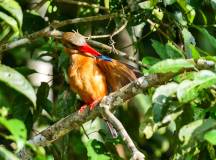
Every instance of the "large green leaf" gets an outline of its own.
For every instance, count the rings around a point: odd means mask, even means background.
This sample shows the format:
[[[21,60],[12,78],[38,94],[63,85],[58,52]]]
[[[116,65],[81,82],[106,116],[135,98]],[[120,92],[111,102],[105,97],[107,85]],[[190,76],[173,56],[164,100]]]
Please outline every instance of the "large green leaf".
[[[195,40],[193,36],[190,31],[186,28],[185,27],[182,31],[182,33],[184,41],[184,45],[186,54],[188,58],[192,58],[192,52],[190,46],[191,44],[194,45],[196,44]]]
[[[19,160],[14,154],[6,149],[2,146],[0,146],[0,159],[3,160]]]
[[[187,21],[185,17],[183,16],[182,12],[178,11],[175,11],[174,13],[174,17],[178,22],[179,23],[183,26],[187,26]]]
[[[187,0],[177,0],[178,3],[184,11],[186,16],[187,16],[187,18],[190,24],[192,23],[195,17],[196,13],[192,6],[187,3]]]
[[[216,0],[209,0],[211,1],[211,5],[215,12],[216,10]]]
[[[177,97],[179,101],[185,103],[190,101],[198,97],[200,91],[211,86],[216,83],[216,75],[212,72],[207,70],[203,70],[198,73],[197,74],[194,79],[193,81],[187,80],[183,81],[179,86],[177,90]]]
[[[139,3],[138,4],[140,8],[145,9],[153,9],[154,5],[151,0],[149,0]]]
[[[178,84],[174,82],[170,82],[172,83],[169,83],[165,85],[163,85],[157,88],[155,92],[152,97],[153,107],[153,109],[152,109],[154,121],[157,122],[161,120],[164,115],[166,110],[168,106],[166,103],[167,103],[167,98],[169,97],[175,93],[176,93],[176,92],[178,85]]]
[[[167,54],[169,57],[170,58],[183,58],[184,56],[184,55],[180,49],[175,46],[172,42],[168,42],[166,45],[166,50]]]
[[[4,0],[0,1],[0,7],[4,8],[4,9],[10,13],[18,22],[20,29],[22,25],[23,16],[22,11],[22,10],[19,4],[14,0]]]
[[[174,82],[170,82],[172,83],[167,83],[166,85],[162,85],[156,89],[152,97],[152,101],[155,102],[156,102],[158,97],[163,96],[168,97],[175,93],[178,87],[178,84]]]
[[[10,33],[11,29],[11,27],[4,22],[3,21],[0,25],[2,28],[2,32],[0,32],[0,41],[1,41]]]
[[[27,137],[27,133],[24,123],[21,121],[16,119],[12,119],[8,120],[4,118],[0,117],[0,124],[2,125],[10,131],[11,135],[7,136],[8,139],[14,140],[17,144],[18,150],[22,148],[23,147]]]
[[[166,47],[160,42],[155,40],[151,40],[152,42],[152,46],[158,55],[163,59],[169,58],[168,54],[167,56]]]
[[[25,77],[15,70],[7,66],[0,64],[0,81],[6,84],[19,92],[24,95],[31,100],[35,107],[36,103],[36,96],[34,90],[30,84],[25,78]]]
[[[197,26],[193,26],[199,31],[200,31],[208,43],[212,45],[211,46],[215,48],[216,50],[216,38],[212,35],[204,28],[199,27]]]
[[[202,120],[197,120],[190,123],[182,127],[179,132],[179,139],[185,143],[183,144],[187,144],[192,141],[196,139],[201,140],[199,141],[203,141],[203,137],[206,131],[207,131],[212,128],[216,127],[216,121],[212,119],[200,119]]]
[[[166,59],[168,60],[164,60],[157,63],[151,67],[149,71],[152,73],[166,73],[170,72],[175,73],[181,70],[182,69],[190,68],[194,68],[194,66],[193,62],[183,59]]]
[[[87,146],[87,150],[89,159],[93,160],[94,159],[107,160],[111,160],[111,157],[108,155],[107,155],[105,146],[104,145],[102,142],[95,140],[89,140],[89,143],[88,141],[86,148]]]
[[[14,31],[15,33],[19,34],[19,28],[17,23],[15,19],[0,11],[0,19],[1,19],[7,23]]]
[[[175,0],[163,0],[165,6],[170,5],[171,5],[177,1]]]
[[[188,46],[191,52],[192,56],[193,59],[197,59],[200,58],[200,54],[198,50],[196,49],[195,45],[191,44],[188,45],[190,46]]]
[[[146,56],[144,58],[143,56],[142,62],[143,64],[151,66],[152,65],[160,61],[160,59],[154,57]]]
[[[205,133],[204,138],[206,140],[210,143],[214,145],[216,145],[216,129],[214,129]]]
[[[152,40],[152,45],[156,52],[162,59],[173,58],[180,58],[184,57],[184,56],[181,50],[180,50],[170,42],[166,43],[166,45],[165,45],[158,41],[154,40]]]

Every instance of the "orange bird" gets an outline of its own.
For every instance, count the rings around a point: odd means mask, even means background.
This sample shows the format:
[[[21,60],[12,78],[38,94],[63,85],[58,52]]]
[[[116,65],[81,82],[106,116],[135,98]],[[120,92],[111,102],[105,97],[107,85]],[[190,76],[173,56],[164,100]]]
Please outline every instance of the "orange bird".
[[[132,70],[125,65],[115,60],[101,54],[97,51],[88,45],[86,41],[84,36],[76,32],[65,32],[62,37],[62,42],[65,47],[65,51],[69,54],[72,65],[69,66],[68,73],[70,88],[81,96],[81,97],[87,105],[82,106],[79,111],[82,112],[88,104],[90,107],[91,111],[103,97],[108,94],[108,90],[115,91],[122,87],[131,81],[135,80],[136,77]]]

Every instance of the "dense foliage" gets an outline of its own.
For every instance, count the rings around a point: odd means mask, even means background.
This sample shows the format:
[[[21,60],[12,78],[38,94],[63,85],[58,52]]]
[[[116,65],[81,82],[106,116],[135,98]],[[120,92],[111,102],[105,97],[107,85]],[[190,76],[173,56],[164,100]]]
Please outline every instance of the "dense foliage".
[[[145,154],[147,159],[169,159],[176,160],[185,159],[189,160],[196,159],[216,159],[216,72],[215,68],[204,70],[196,66],[194,61],[209,60],[216,63],[216,40],[215,36],[216,18],[216,0],[148,0],[144,1],[138,0],[88,0],[85,4],[79,3],[69,3],[63,0],[46,0],[36,3],[31,0],[0,0],[0,113],[0,159],[16,159],[16,153],[24,146],[30,147],[34,154],[34,158],[39,160],[48,159],[99,159],[103,160],[112,159],[129,159],[129,153],[120,136],[113,139],[102,118],[98,118],[85,124],[78,130],[74,130],[56,141],[52,145],[45,147],[40,147],[28,144],[27,140],[39,132],[75,111],[82,105],[81,99],[69,89],[67,78],[67,69],[69,62],[69,58],[64,52],[61,42],[52,38],[37,37],[29,43],[2,52],[4,44],[16,41],[47,26],[55,20],[63,20],[75,18],[116,13],[114,19],[71,24],[58,29],[62,31],[69,31],[76,30],[85,35],[97,35],[110,34],[122,26],[125,19],[129,22],[125,30],[111,39],[107,38],[97,40],[107,44],[114,41],[117,49],[128,52],[130,56],[138,57],[144,66],[138,68],[145,75],[156,73],[177,73],[167,84],[153,87],[135,97],[118,108],[115,114],[121,121],[139,149]],[[46,81],[38,84],[32,77],[38,77],[45,74]],[[52,70],[48,73],[42,73],[47,66]],[[44,63],[43,69],[33,63]],[[120,58],[112,52],[111,57]],[[189,69],[185,72],[179,72],[183,69]],[[102,50],[103,54],[109,54]]]

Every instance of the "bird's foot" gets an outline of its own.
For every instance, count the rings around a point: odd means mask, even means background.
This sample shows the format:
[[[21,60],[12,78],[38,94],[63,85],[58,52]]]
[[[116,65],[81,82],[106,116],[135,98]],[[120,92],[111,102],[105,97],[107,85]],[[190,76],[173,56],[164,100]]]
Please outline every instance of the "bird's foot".
[[[78,112],[81,113],[86,109],[87,105],[86,104],[82,106],[81,107]]]
[[[89,104],[90,111],[94,109],[94,108],[100,101],[100,99],[98,99]],[[87,107],[86,103],[85,105],[81,106],[80,110],[79,108],[79,113],[82,113]]]
[[[90,105],[89,103],[90,109],[91,110],[93,110],[96,105],[97,107],[97,105],[100,101],[100,99],[93,101]]]

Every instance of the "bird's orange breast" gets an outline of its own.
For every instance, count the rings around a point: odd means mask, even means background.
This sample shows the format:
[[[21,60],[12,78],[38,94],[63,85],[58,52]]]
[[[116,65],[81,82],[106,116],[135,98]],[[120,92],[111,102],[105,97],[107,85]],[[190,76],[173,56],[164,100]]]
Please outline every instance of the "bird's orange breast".
[[[95,59],[93,58],[78,54],[73,54],[71,55],[70,55],[73,62],[73,65],[70,66],[68,72],[69,77],[69,81],[71,89],[78,93],[87,104],[89,104],[98,99],[100,99],[106,95],[107,93],[107,87],[105,75],[103,73],[97,65]]]

